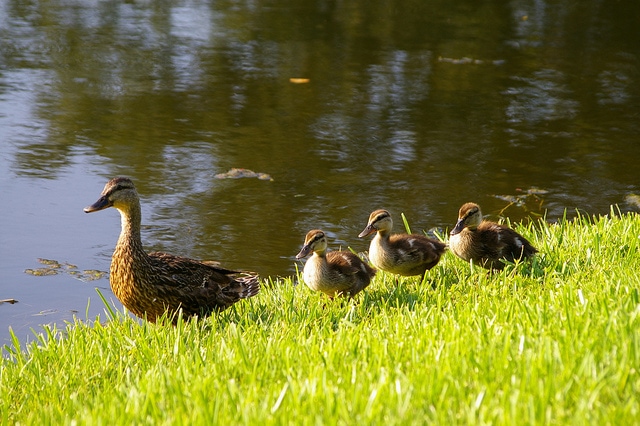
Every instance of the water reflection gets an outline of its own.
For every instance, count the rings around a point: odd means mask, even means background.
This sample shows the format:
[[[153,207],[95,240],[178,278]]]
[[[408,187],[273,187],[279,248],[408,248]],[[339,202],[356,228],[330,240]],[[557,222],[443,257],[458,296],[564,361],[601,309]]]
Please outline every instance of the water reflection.
[[[600,105],[607,106],[623,105],[631,100],[632,91],[630,86],[634,81],[633,75],[637,73],[637,63],[633,63],[637,59],[627,54],[621,53],[621,59],[608,65],[612,68],[601,71],[597,79],[602,87],[597,92],[598,102]]]
[[[22,274],[39,256],[69,262],[86,269],[106,269],[120,227],[115,211],[87,219],[80,209],[94,200],[108,178],[122,174],[134,179],[143,200],[143,239],[149,250],[165,250],[193,257],[219,260],[231,267],[250,267],[268,276],[293,274],[296,254],[308,229],[323,228],[331,237],[332,245],[364,250],[368,243],[356,238],[372,209],[387,208],[396,216],[406,212],[415,230],[452,226],[460,203],[478,201],[487,213],[501,211],[506,202],[494,195],[516,195],[534,186],[548,190],[543,205],[552,221],[569,207],[601,214],[640,190],[637,176],[640,36],[637,30],[637,3],[584,1],[579,9],[564,1],[518,0],[502,3],[425,1],[387,2],[198,1],[113,3],[68,1],[26,2],[0,0],[0,210],[8,229],[0,235],[1,283],[47,284]],[[274,181],[215,179],[234,166],[272,174]],[[512,206],[505,213],[516,221],[528,216],[525,210]],[[20,285],[0,284],[2,294],[21,291]],[[27,306],[23,303],[0,309],[1,316]],[[291,84],[291,77],[307,78],[307,84]],[[83,294],[76,310],[82,313],[87,297]]]
[[[563,81],[567,77],[554,70],[545,69],[537,71],[531,78],[516,78],[523,86],[510,88],[505,93],[514,99],[506,110],[506,115],[510,123],[533,122],[539,122],[564,119],[569,120],[576,117],[579,105],[577,101],[571,98],[570,92]]]

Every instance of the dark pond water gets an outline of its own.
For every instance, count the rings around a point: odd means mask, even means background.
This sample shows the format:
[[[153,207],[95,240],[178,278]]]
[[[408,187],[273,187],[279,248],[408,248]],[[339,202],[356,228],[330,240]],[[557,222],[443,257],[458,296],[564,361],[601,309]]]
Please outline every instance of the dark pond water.
[[[0,299],[17,298],[18,304],[0,304],[0,343],[6,343],[10,325],[22,339],[40,324],[93,316],[104,311],[95,287],[112,300],[107,278],[92,281],[74,272],[107,269],[119,230],[119,215],[114,209],[86,216],[81,208],[95,201],[108,178],[124,174],[135,180],[143,201],[143,238],[147,249],[222,261],[227,267],[253,269],[266,276],[292,275],[305,232],[322,227],[337,245],[366,250],[368,242],[357,238],[373,208],[389,208],[400,230],[400,213],[405,213],[415,230],[452,227],[460,204],[473,199],[489,214],[500,213],[515,221],[546,212],[549,221],[577,208],[593,214],[606,214],[613,203],[625,210],[638,208],[633,197],[640,193],[640,1],[447,0],[367,1],[132,1],[128,2],[0,0]],[[273,180],[215,178],[235,167],[269,174]],[[24,270],[45,267],[58,275],[34,276]],[[532,188],[546,192],[535,197],[523,195]],[[59,266],[39,264],[38,258],[58,261]]]

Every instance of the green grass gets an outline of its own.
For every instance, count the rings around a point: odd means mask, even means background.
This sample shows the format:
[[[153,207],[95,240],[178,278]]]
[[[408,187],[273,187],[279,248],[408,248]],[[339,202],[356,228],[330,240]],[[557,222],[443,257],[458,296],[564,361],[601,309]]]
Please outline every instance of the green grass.
[[[179,322],[177,326],[140,324],[118,311],[105,324],[76,322],[64,330],[48,329],[42,338],[22,351],[6,347],[0,370],[0,421],[4,424],[320,424],[625,424],[640,423],[640,216],[613,214],[609,217],[580,217],[550,225],[541,222],[517,227],[542,253],[531,262],[508,267],[501,273],[489,274],[447,254],[422,285],[416,278],[402,279],[397,287],[393,276],[380,272],[370,287],[353,302],[333,302],[287,279],[267,282],[261,295],[204,321]]]

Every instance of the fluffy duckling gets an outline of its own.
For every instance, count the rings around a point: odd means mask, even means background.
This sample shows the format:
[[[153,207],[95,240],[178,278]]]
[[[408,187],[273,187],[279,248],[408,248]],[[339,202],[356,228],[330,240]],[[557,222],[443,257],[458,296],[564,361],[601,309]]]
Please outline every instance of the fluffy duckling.
[[[313,252],[313,254],[305,264],[303,272],[304,282],[310,289],[323,292],[331,298],[341,295],[352,297],[369,285],[377,270],[372,268],[353,253],[348,251],[335,251],[327,252],[327,239],[325,233],[320,230],[312,230],[307,233],[302,250],[296,255],[296,259],[301,259]]]
[[[450,234],[449,247],[457,256],[466,261],[471,261],[485,268],[501,270],[504,266],[503,260],[512,262],[530,257],[537,253],[537,249],[532,246],[529,241],[515,231],[506,226],[490,221],[483,221],[482,213],[479,206],[474,203],[466,203],[460,208],[458,221]]]
[[[446,244],[438,240],[415,234],[391,234],[393,223],[390,213],[385,210],[376,210],[370,214],[367,226],[358,236],[365,237],[373,233],[378,232],[369,245],[369,258],[375,267],[382,270],[404,276],[422,275],[423,280],[427,271],[434,267],[439,261],[446,248]]]
[[[121,232],[112,259],[110,269],[110,284],[115,295],[127,309],[139,317],[155,322],[157,318],[167,311],[176,320],[176,312],[181,308],[185,316],[206,315],[216,311],[221,311],[241,299],[256,295],[260,291],[259,277],[256,273],[234,271],[215,266],[213,262],[204,262],[160,252],[146,253],[143,249],[140,232],[141,220],[141,210],[139,197],[132,181],[127,178],[119,177],[111,180],[107,183],[98,201],[83,210],[87,213],[98,211],[111,207],[117,208],[121,215]]]

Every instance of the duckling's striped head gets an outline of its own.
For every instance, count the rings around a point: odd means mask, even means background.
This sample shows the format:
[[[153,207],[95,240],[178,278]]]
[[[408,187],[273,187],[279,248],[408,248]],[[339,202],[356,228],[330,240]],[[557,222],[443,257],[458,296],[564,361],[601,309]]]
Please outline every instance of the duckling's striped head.
[[[133,204],[139,203],[139,198],[133,183],[129,178],[123,177],[118,177],[110,180],[105,186],[101,194],[101,197],[93,204],[84,208],[85,213],[89,213],[102,210],[110,207],[114,207],[120,209],[126,209]]]
[[[296,256],[297,260],[305,257],[313,251],[319,255],[323,255],[327,248],[327,241],[326,236],[324,232],[320,230],[311,230],[306,235],[303,247],[299,253]]]
[[[482,221],[482,214],[479,205],[475,203],[469,202],[462,205],[459,211],[458,220],[455,226],[452,230],[450,234],[455,235],[461,232],[464,228],[468,228],[472,230],[476,229]]]
[[[367,226],[365,228],[358,236],[361,237],[365,237],[375,232],[380,231],[387,232],[391,231],[393,226],[393,222],[390,214],[388,211],[380,209],[375,211],[370,214]]]

